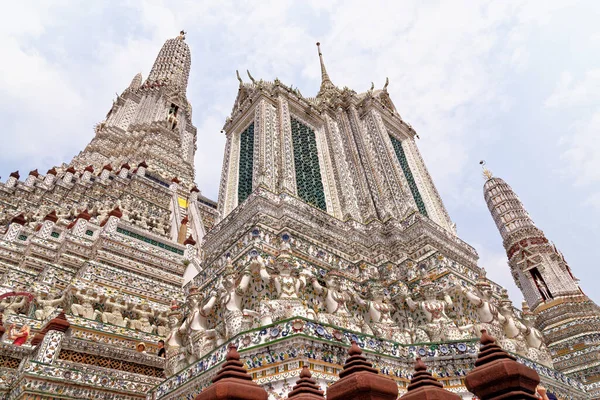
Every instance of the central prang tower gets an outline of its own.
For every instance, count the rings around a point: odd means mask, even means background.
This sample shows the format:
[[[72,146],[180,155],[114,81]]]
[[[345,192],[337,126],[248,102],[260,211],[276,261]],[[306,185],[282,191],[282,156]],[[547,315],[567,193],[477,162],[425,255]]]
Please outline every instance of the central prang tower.
[[[44,175],[33,169],[22,181],[17,170],[0,185],[0,397],[15,399],[34,398],[109,399],[146,400],[146,393],[163,380],[165,360],[158,355],[160,340],[166,340],[169,333],[169,316],[173,302],[185,300],[182,288],[188,275],[194,276],[202,267],[198,251],[206,231],[211,228],[217,215],[216,203],[202,196],[193,183],[196,130],[191,121],[191,107],[185,95],[190,69],[190,52],[183,33],[164,43],[146,82],[139,73],[115,101],[105,119],[95,127],[95,135],[88,146],[69,163],[53,167]],[[31,328],[27,341],[20,346],[13,344],[11,324]]]
[[[139,163],[143,161],[152,166],[158,174],[168,179],[176,178],[188,187],[193,184],[194,172],[194,155],[196,147],[196,127],[191,123],[192,108],[186,97],[186,93],[191,63],[191,54],[182,31],[178,37],[166,41],[156,59],[147,80],[142,83],[142,74],[136,74],[131,83],[114,102],[104,121],[96,126],[96,136],[86,148],[71,163],[76,169],[91,166],[98,171],[107,164]]]

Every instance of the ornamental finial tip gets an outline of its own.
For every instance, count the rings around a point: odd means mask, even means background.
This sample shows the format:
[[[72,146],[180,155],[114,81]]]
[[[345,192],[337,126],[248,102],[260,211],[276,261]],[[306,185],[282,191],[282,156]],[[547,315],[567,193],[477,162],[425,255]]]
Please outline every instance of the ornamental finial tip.
[[[183,30],[181,30],[179,35],[178,38],[178,39],[183,40],[185,40],[185,36],[187,32],[186,32]]]
[[[323,57],[323,55],[320,48],[320,42],[317,42],[319,60],[320,62],[322,79],[321,82],[321,86],[318,94],[317,97],[320,95],[327,89],[334,87],[334,86],[327,73],[324,62]]]
[[[483,172],[483,178],[487,180],[492,179],[493,175],[485,166],[486,164],[485,160],[482,160],[478,163],[482,166]]]

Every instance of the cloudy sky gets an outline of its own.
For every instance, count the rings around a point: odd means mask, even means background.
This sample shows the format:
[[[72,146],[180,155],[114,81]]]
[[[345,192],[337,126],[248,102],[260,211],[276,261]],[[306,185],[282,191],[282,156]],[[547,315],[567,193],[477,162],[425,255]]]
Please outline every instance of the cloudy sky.
[[[92,126],[104,118],[116,93],[122,91],[138,71],[146,77],[163,42],[185,28],[192,53],[192,67],[188,95],[194,109],[193,123],[198,127],[197,182],[205,195],[216,199],[224,142],[220,130],[238,92],[235,71],[249,69],[256,78],[279,79],[310,97],[318,91],[320,74],[315,41],[320,41],[329,73],[335,84],[365,92],[373,81],[378,88],[390,77],[389,91],[403,119],[411,123],[422,138],[417,142],[461,237],[476,248],[489,277],[509,288],[513,300],[520,305],[522,296],[511,280],[500,238],[482,198],[482,179],[478,161],[485,158],[490,169],[512,185],[541,229],[562,250],[586,293],[600,303],[600,293],[592,290],[598,282],[595,248],[600,242],[600,80],[600,1],[387,1],[311,1],[235,2],[168,1],[144,2],[115,1],[95,2],[12,2],[4,4],[0,19],[0,175],[4,181],[10,172],[19,169],[22,176],[36,167],[42,172],[75,156],[93,136]]]

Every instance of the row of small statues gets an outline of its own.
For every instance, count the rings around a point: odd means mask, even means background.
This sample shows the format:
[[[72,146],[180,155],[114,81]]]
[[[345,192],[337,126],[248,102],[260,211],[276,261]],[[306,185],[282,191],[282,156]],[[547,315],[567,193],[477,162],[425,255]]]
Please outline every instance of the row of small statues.
[[[71,304],[70,308],[73,315],[95,320],[99,317],[102,322],[122,327],[127,327],[147,333],[155,333],[162,337],[168,333],[167,324],[167,312],[156,310],[146,303],[135,305],[127,302],[124,296],[101,296],[92,289],[77,289],[73,288],[70,292],[76,301]],[[69,291],[65,291],[60,297],[52,294],[37,293],[34,299],[36,307],[34,314],[36,319],[45,320],[49,317],[59,308],[67,309],[67,295]],[[10,315],[21,314],[27,300],[27,296],[14,296],[5,298],[0,301],[0,306],[5,322]],[[103,304],[103,310],[96,309],[95,305],[99,303]],[[128,318],[123,314],[130,314],[138,318]]]
[[[160,217],[154,216],[158,213],[149,212],[146,209],[147,204],[140,201],[132,201],[131,204],[123,204],[119,199],[116,203],[110,202],[106,202],[98,203],[91,207],[85,202],[78,207],[73,207],[67,210],[57,210],[58,224],[67,225],[80,213],[86,210],[90,217],[90,222],[99,224],[106,219],[111,211],[117,207],[121,210],[123,214],[122,219],[134,225],[136,225],[162,235],[168,235],[170,232],[170,217],[167,213]],[[28,226],[34,230],[43,220],[46,215],[52,210],[48,207],[42,207],[37,210],[25,213],[24,217]],[[8,218],[8,213],[5,217]]]
[[[302,317],[405,344],[465,339],[475,337],[481,329],[485,329],[496,337],[505,348],[547,365],[551,362],[541,334],[534,326],[534,316],[525,309],[522,320],[516,317],[511,301],[504,295],[499,303],[493,296],[491,285],[482,273],[474,289],[466,289],[454,278],[443,287],[426,278],[422,279],[417,295],[421,300],[414,300],[406,286],[402,283],[398,294],[393,297],[379,282],[371,282],[368,296],[361,296],[348,288],[346,278],[336,270],[326,274],[324,285],[308,270],[292,259],[289,247],[284,244],[270,272],[261,256],[255,256],[246,269],[236,275],[230,259],[216,290],[204,295],[196,289],[191,289],[187,301],[187,312],[184,319],[180,312],[172,312],[169,317],[169,332],[166,345],[171,352],[180,354],[184,348],[188,363],[200,358],[217,345],[241,332],[257,326],[264,326],[280,320],[295,317]],[[451,294],[465,296],[475,307],[478,318],[478,323],[459,326],[447,315],[447,309],[453,305]],[[273,285],[276,295],[273,299],[266,298],[260,301],[258,310],[243,309],[242,305],[254,278]],[[327,312],[317,312],[306,305],[305,289],[309,283],[322,299]],[[412,312],[418,310],[423,312],[426,322],[416,327],[411,315],[398,316],[404,302]],[[209,324],[209,317],[215,306],[220,306],[224,333]],[[367,318],[350,311],[351,302],[361,308]],[[401,318],[403,323],[399,324],[397,320]]]

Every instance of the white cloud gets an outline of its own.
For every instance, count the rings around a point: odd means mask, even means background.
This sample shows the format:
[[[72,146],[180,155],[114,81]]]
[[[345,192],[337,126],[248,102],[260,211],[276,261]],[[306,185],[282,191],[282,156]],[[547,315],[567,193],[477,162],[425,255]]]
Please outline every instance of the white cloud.
[[[585,202],[586,205],[589,205],[593,207],[597,210],[600,211],[600,192],[596,192],[589,196],[588,197]]]
[[[575,108],[579,111],[576,118],[571,119],[569,131],[560,138],[559,144],[563,150],[561,157],[564,162],[563,167],[563,173],[572,178],[577,185],[591,185],[600,182],[600,138],[598,134],[600,130],[600,68],[589,70],[579,79],[574,78],[572,73],[567,72],[563,73],[554,91],[548,98],[545,103],[547,107],[562,113],[569,117],[573,114],[566,111]],[[589,204],[595,203],[593,196]]]
[[[563,73],[554,91],[546,101],[545,104],[548,107],[563,107],[588,106],[597,101],[600,96],[600,68],[587,71],[584,77],[576,83],[571,73],[567,72]]]
[[[12,40],[5,40],[0,44],[3,56],[12,61],[0,63],[0,106],[3,110],[4,117],[0,123],[3,133],[7,135],[3,145],[3,159],[12,161],[28,157],[40,158],[48,157],[56,163],[61,161],[55,156],[63,151],[62,147],[66,145],[73,139],[74,134],[85,122],[82,116],[83,109],[81,96],[70,87],[67,77],[39,54],[25,51]]]
[[[561,138],[561,145],[565,147],[562,158],[566,163],[567,170],[573,177],[576,184],[583,185],[594,184],[600,182],[600,159],[598,155],[600,151],[600,108],[588,118],[581,119],[574,122],[572,126],[572,132],[566,135]]]

